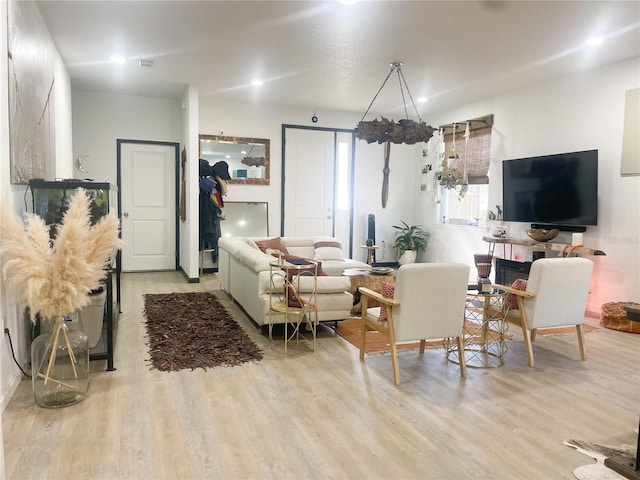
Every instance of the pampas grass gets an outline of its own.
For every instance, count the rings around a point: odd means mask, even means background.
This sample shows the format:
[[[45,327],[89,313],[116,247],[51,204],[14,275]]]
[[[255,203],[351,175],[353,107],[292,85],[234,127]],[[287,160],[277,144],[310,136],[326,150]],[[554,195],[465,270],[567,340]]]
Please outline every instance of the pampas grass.
[[[119,222],[113,211],[94,225],[90,226],[89,201],[84,189],[78,189],[71,201],[58,229],[56,238],[51,244],[48,229],[41,217],[30,214],[24,224],[6,204],[0,204],[0,263],[5,284],[20,303],[31,308],[32,321],[38,313],[49,319],[76,311],[89,303],[89,292],[99,287],[99,283],[106,275],[105,269],[110,267],[110,260],[122,243],[118,236]]]

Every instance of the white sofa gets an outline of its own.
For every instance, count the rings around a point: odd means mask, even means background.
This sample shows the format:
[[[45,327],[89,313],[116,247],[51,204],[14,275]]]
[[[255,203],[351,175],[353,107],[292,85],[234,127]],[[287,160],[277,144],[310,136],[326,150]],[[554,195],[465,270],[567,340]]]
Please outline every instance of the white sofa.
[[[259,326],[268,324],[270,285],[270,263],[274,261],[274,257],[257,249],[254,241],[266,240],[265,238],[221,237],[218,243],[218,276],[222,289],[230,295]],[[318,276],[317,293],[318,320],[322,322],[343,320],[349,318],[353,302],[353,297],[350,291],[350,278],[341,275],[345,269],[354,268],[370,269],[369,265],[360,261],[345,258],[341,259],[322,260],[322,270],[328,275]],[[289,254],[300,257],[313,259],[315,256],[314,239],[310,237],[281,237]],[[304,278],[299,290],[303,293],[311,288],[310,278]],[[284,323],[284,316],[274,317],[273,323]],[[321,240],[337,241],[337,239],[325,239]]]

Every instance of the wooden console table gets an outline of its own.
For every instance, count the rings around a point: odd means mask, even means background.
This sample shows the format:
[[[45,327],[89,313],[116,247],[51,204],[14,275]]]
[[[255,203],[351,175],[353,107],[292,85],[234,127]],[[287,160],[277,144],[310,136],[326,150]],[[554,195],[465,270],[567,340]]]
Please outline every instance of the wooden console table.
[[[482,240],[489,243],[489,254],[493,255],[495,244],[512,245],[517,245],[560,252],[560,256],[569,256],[574,255],[578,256],[589,255],[600,256],[607,255],[602,250],[598,250],[583,246],[575,246],[566,243],[548,242],[540,242],[528,239],[505,238],[490,236],[483,236]]]

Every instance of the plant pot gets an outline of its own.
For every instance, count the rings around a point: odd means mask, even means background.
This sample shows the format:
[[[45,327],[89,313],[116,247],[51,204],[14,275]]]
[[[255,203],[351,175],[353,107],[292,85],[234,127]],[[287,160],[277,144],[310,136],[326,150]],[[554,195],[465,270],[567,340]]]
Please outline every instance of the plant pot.
[[[32,379],[33,392],[36,404],[45,408],[59,408],[72,405],[83,400],[87,395],[89,383],[89,355],[88,338],[84,332],[69,330],[61,316],[55,318],[55,323],[51,332],[42,334],[34,340],[31,347]]]
[[[414,250],[407,250],[399,257],[398,261],[400,265],[415,263],[417,252]]]

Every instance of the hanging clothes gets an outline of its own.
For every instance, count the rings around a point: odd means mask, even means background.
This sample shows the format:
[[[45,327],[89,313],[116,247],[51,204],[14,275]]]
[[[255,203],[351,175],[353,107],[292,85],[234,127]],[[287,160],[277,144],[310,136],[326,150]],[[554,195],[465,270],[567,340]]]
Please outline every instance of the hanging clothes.
[[[212,192],[215,192],[215,181],[208,177],[203,177],[200,181],[199,206],[199,249],[202,250],[206,249],[213,250],[212,255],[212,260],[214,263],[217,259],[218,240],[221,236],[220,221],[220,215],[221,211],[211,200]]]
[[[222,234],[220,225],[220,221],[223,217],[222,210],[224,207],[223,197],[227,194],[227,189],[226,180],[230,179],[228,163],[225,161],[221,161],[211,166],[208,161],[204,159],[200,159],[199,169],[200,177],[199,209],[200,213],[200,250],[207,249],[212,250],[212,262],[216,263],[217,259],[218,240]]]

